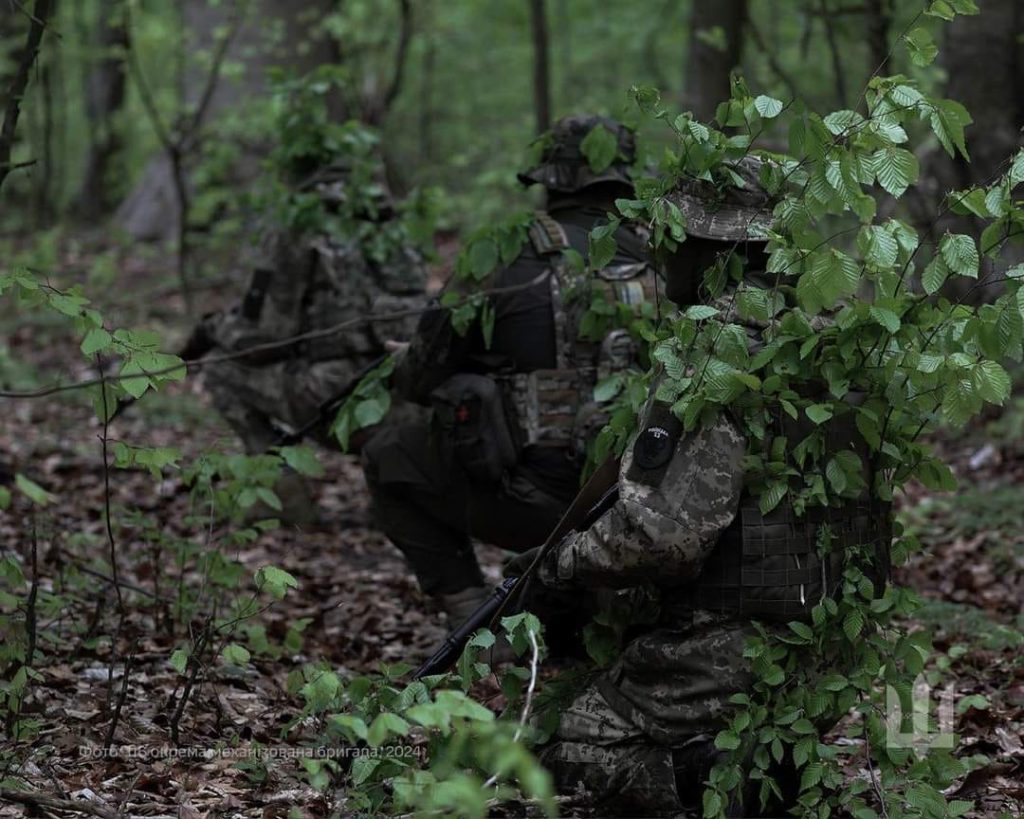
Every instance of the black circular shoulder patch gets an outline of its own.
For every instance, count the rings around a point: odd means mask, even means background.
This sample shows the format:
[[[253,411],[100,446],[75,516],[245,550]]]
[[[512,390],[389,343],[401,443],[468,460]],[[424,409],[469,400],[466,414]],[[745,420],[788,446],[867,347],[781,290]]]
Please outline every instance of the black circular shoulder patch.
[[[647,470],[657,469],[668,463],[672,456],[675,446],[675,436],[665,427],[658,425],[650,425],[638,436],[634,448],[634,462],[641,468]]]

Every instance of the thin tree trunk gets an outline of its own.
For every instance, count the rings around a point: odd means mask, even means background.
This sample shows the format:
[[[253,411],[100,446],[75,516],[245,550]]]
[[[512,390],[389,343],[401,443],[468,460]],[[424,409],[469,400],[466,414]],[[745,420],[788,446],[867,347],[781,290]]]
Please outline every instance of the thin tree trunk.
[[[685,70],[686,103],[698,119],[708,120],[713,117],[718,104],[730,96],[730,76],[733,69],[741,64],[743,39],[748,10],[747,0],[694,0],[690,21],[690,38]],[[724,48],[712,41],[712,33],[720,28],[725,38]]]
[[[52,0],[36,0],[33,8],[25,47],[21,55],[18,66],[8,88],[3,122],[0,128],[0,189],[12,168],[11,157],[23,97],[29,81],[31,69],[37,58],[44,31],[52,9]]]
[[[840,108],[846,109],[848,104],[843,57],[836,33],[834,23],[833,14],[828,5],[828,0],[817,0],[822,23],[831,58],[833,79],[836,97],[836,102]]]
[[[952,159],[939,148],[926,159],[925,174],[935,180],[934,202],[944,191],[986,184],[1004,169],[1006,161],[1022,146],[1021,129],[1024,125],[1024,78],[1021,71],[1024,49],[1018,35],[1024,22],[1024,10],[1018,0],[986,0],[978,16],[959,16],[947,27],[947,40],[940,56],[949,78],[945,96],[963,102],[975,120],[966,133],[971,159],[970,164],[959,157]],[[930,230],[935,237],[948,230],[978,234],[981,230],[977,219],[947,215]],[[1023,254],[1018,246],[1008,245],[997,265],[1001,267],[1019,261]],[[992,287],[974,291],[978,301],[990,299],[995,293]],[[983,276],[994,269],[990,259],[983,262]],[[933,213],[924,212],[922,222],[934,218]]]
[[[126,84],[125,53],[130,46],[123,5],[124,0],[101,0],[96,41],[100,56],[86,81],[85,106],[91,140],[83,180],[76,198],[75,209],[80,215],[106,214],[117,204],[119,192],[111,182],[111,168],[118,161],[122,145],[114,121],[124,104]]]
[[[551,128],[551,98],[549,60],[549,38],[545,4],[544,0],[530,0],[531,28],[534,54],[533,77],[534,101],[537,132],[542,133]]]
[[[419,97],[419,157],[421,166],[429,166],[433,161],[434,152],[433,131],[434,109],[434,87],[437,50],[436,34],[433,28],[433,3],[428,0],[423,3],[425,26],[431,26],[430,30],[424,30],[425,47]]]
[[[892,12],[890,0],[866,0],[867,34],[870,64],[868,68],[869,74],[878,71],[884,74],[884,66],[887,61],[890,50],[889,39],[889,34],[892,22]]]

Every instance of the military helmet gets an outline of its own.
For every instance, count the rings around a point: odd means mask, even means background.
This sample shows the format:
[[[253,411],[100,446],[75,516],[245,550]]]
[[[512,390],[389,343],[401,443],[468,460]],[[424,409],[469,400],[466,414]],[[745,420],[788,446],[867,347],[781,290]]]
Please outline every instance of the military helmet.
[[[687,218],[686,233],[691,236],[724,242],[749,241],[768,242],[766,233],[772,224],[774,200],[760,181],[760,175],[767,162],[759,157],[745,156],[737,161],[723,163],[729,174],[731,184],[721,185],[702,179],[684,179],[669,196],[670,201],[676,204]]]
[[[549,190],[569,194],[575,193],[593,185],[604,182],[617,182],[632,186],[629,168],[636,158],[635,136],[633,131],[612,118],[590,114],[568,116],[560,119],[549,132],[540,138],[541,153],[538,165],[518,174],[519,181],[525,185],[539,183]],[[606,168],[596,171],[592,168],[582,150],[582,144],[595,127],[604,127],[615,137],[617,145],[616,156]]]

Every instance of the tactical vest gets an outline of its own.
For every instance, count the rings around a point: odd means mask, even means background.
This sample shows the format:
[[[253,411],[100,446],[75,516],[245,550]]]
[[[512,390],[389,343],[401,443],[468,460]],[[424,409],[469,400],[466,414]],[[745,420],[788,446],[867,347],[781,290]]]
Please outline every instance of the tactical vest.
[[[609,301],[632,305],[655,301],[657,284],[655,270],[645,262],[609,266],[595,273],[577,273],[565,262],[564,251],[571,248],[564,228],[546,212],[538,212],[528,234],[534,250],[551,265],[552,274],[548,279],[556,343],[556,368],[500,376],[508,410],[517,433],[519,445],[573,449],[579,454],[585,453],[586,445],[609,420],[608,409],[593,398],[594,387],[603,378],[637,364],[639,360],[638,345],[625,329],[614,329],[597,342],[580,339],[581,321],[590,304],[593,288],[602,288]]]
[[[736,518],[724,532],[698,578],[680,591],[674,603],[690,608],[738,614],[756,619],[777,620],[805,619],[826,596],[836,596],[840,593],[849,550],[856,546],[867,546],[872,556],[871,565],[863,568],[874,584],[876,597],[881,595],[890,572],[891,505],[866,492],[862,498],[847,500],[837,507],[809,507],[800,517],[786,500],[765,516],[760,512],[757,498],[744,493]],[[829,422],[826,428],[826,451],[831,453],[852,446],[865,466],[865,479],[870,487],[870,451],[856,427],[851,413]],[[776,420],[776,432],[797,443],[812,430],[808,421],[796,422],[786,416]],[[819,547],[824,539],[829,544],[823,555]]]
[[[318,235],[310,244],[310,277],[301,308],[301,332],[322,331],[363,315],[408,310],[422,305],[426,271],[415,254],[401,248],[382,270],[371,262],[355,240],[344,242]],[[347,331],[308,341],[301,347],[301,355],[312,362],[377,356],[383,351],[383,338],[409,339],[414,331],[417,317],[411,314],[408,318],[354,326]]]

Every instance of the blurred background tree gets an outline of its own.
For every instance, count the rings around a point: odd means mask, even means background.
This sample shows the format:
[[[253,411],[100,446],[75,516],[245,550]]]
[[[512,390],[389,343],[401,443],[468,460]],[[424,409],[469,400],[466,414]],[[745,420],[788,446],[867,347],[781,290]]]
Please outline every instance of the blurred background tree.
[[[503,0],[491,3],[396,0],[63,0],[56,2],[39,59],[31,75],[12,163],[36,161],[6,180],[0,230],[15,235],[75,219],[85,225],[119,230],[134,240],[173,241],[180,229],[167,138],[181,142],[183,173],[188,185],[188,229],[200,237],[232,240],[252,219],[249,183],[260,176],[276,105],[272,78],[293,77],[330,64],[342,82],[330,105],[337,119],[355,118],[380,128],[390,183],[400,195],[416,187],[440,186],[443,222],[464,230],[530,201],[513,178],[535,133],[563,114],[586,109],[631,118],[626,93],[632,84],[651,85],[702,119],[713,117],[715,104],[728,94],[730,72],[741,71],[751,86],[786,101],[798,96],[819,110],[857,106],[865,81],[884,63],[886,73],[905,72],[963,102],[977,120],[968,133],[975,162],[970,166],[950,160],[936,144],[921,158],[935,179],[935,191],[990,177],[1020,139],[1024,69],[1020,32],[1024,10],[1016,0],[986,0],[980,17],[960,17],[948,28],[922,18],[945,42],[938,62],[914,66],[894,44],[928,4],[921,0],[736,0],[607,4],[598,0]],[[0,83],[9,86],[30,23],[23,4],[6,4],[0,14]],[[657,138],[648,140],[646,157],[657,157]],[[925,203],[918,202],[916,218],[927,218]]]

